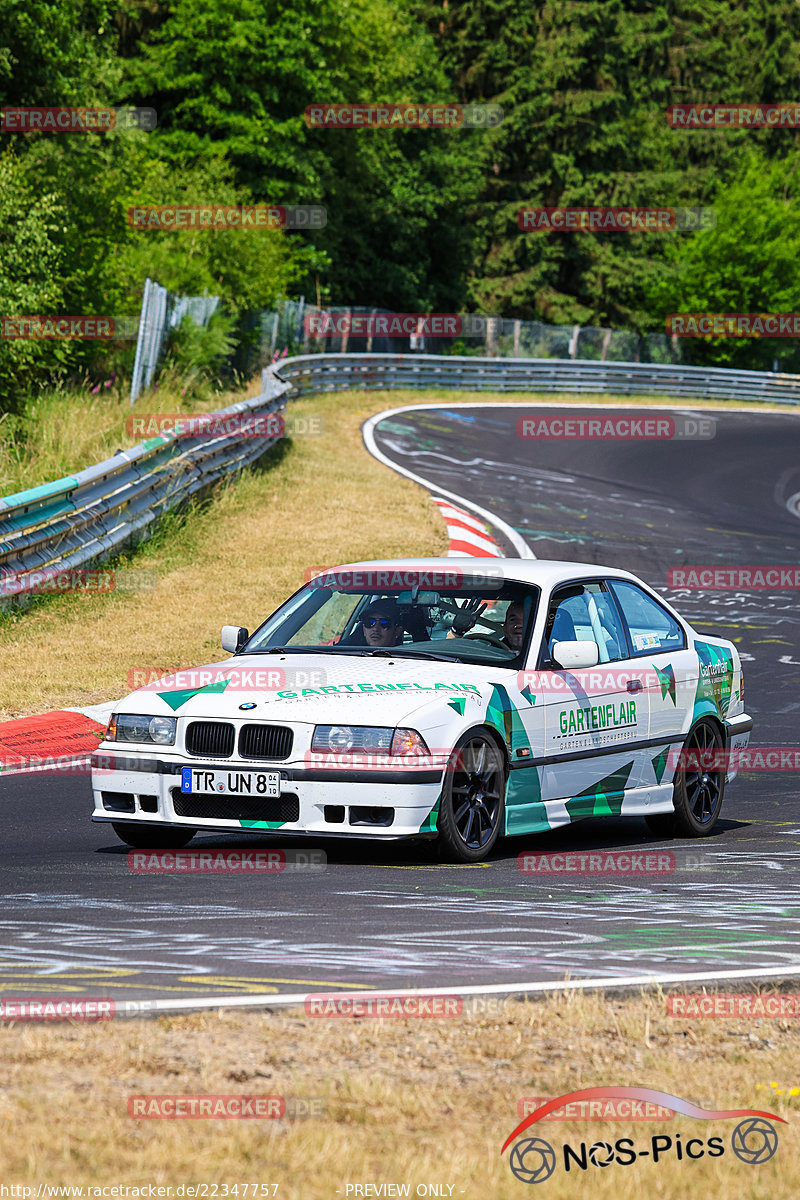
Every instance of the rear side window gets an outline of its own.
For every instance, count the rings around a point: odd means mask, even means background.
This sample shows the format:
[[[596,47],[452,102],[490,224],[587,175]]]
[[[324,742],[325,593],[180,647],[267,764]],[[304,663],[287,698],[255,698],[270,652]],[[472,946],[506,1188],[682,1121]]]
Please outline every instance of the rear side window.
[[[626,581],[609,580],[609,585],[617,600],[629,630],[633,656],[651,654],[685,647],[685,638],[683,630],[677,621],[655,600],[636,585]]]

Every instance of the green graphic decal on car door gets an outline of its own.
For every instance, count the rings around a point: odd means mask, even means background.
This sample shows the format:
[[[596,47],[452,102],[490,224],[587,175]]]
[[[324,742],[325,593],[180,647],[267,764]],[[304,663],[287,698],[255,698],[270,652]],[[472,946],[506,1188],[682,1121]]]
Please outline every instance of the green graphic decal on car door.
[[[566,808],[572,820],[595,816],[620,815],[625,788],[633,766],[632,761],[566,802]]]
[[[492,685],[492,691],[488,701],[485,719],[486,723],[496,729],[502,736],[510,755],[514,755],[517,750],[526,749],[530,752],[531,748],[527,733],[517,710],[504,685]]]
[[[668,749],[664,748],[656,757],[651,760],[653,767],[656,781],[659,785],[662,780],[667,763]]]
[[[674,670],[671,665],[667,665],[663,670],[656,666],[655,669],[659,681],[662,699],[669,695],[672,701],[673,705],[677,705],[676,696],[676,686]]]
[[[505,832],[510,835],[516,835],[547,830],[551,827],[541,795],[541,779],[539,769],[532,765],[510,771],[506,789],[505,803],[506,807]],[[533,753],[529,737],[519,712],[504,685],[494,684],[488,701],[485,719],[486,723],[496,729],[504,739],[511,762],[516,764],[518,751],[526,751],[532,759]],[[532,706],[536,701],[526,696]]]
[[[733,654],[724,647],[696,640],[694,644],[699,666],[697,691],[693,721],[713,709],[721,719],[727,715],[730,706],[734,668]]]

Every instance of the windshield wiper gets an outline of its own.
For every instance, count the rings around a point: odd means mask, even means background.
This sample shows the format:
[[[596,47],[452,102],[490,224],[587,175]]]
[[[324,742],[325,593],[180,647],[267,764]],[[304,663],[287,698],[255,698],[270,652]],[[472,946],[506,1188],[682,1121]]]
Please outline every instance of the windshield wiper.
[[[324,645],[322,646],[290,647],[277,647],[253,650],[248,653],[257,654],[289,654],[293,653],[310,654],[334,653],[343,654],[365,654],[369,652],[363,647],[357,646]]]
[[[246,653],[259,654],[280,654],[303,653],[315,652],[315,648],[310,649],[307,647],[272,647],[268,648],[250,650]]]
[[[415,650],[409,649],[405,650],[401,647],[389,648],[380,647],[367,652],[372,656],[386,656],[391,657],[398,656],[423,658],[446,662],[453,662],[462,663],[463,660],[453,655],[445,655],[423,650]]]

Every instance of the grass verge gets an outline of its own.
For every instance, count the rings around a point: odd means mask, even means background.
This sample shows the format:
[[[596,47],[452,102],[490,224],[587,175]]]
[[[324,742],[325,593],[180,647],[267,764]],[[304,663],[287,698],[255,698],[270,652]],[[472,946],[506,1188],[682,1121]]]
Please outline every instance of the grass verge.
[[[298,1014],[240,1013],[232,1010],[197,1016],[85,1026],[13,1026],[0,1029],[3,1078],[0,1088],[0,1147],[4,1183],[172,1185],[204,1183],[232,1186],[246,1181],[274,1185],[281,1200],[345,1200],[347,1184],[408,1184],[411,1197],[421,1185],[444,1185],[440,1195],[515,1199],[525,1192],[499,1148],[519,1122],[518,1102],[525,1097],[553,1097],[586,1087],[617,1085],[650,1087],[718,1109],[753,1108],[783,1116],[776,1156],[760,1166],[743,1163],[730,1150],[735,1120],[553,1120],[540,1123],[529,1132],[550,1142],[559,1157],[545,1194],[553,1198],[589,1194],[598,1200],[639,1200],[640,1196],[789,1197],[800,1187],[799,1083],[800,1033],[796,1022],[755,1020],[678,1020],[666,1016],[663,995],[624,997],[568,993],[528,1003],[507,1002],[501,1016],[471,1019],[325,1020]],[[304,1097],[324,1104],[324,1116],[302,1120],[143,1120],[128,1116],[128,1099],[152,1094]],[[633,1138],[637,1150],[649,1148],[652,1135],[672,1136],[674,1146],[656,1163],[650,1154],[629,1165],[564,1169],[562,1147]],[[678,1133],[683,1147],[693,1138],[721,1137],[726,1149],[721,1157],[677,1158]]]

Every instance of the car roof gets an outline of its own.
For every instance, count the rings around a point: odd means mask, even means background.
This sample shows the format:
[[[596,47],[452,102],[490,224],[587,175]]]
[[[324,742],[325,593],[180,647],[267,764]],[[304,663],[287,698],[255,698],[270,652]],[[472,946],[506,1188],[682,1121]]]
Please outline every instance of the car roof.
[[[556,560],[486,557],[448,557],[424,558],[413,558],[369,560],[329,567],[318,573],[326,574],[344,570],[351,571],[371,570],[376,571],[453,572],[457,570],[465,575],[491,571],[493,577],[537,585],[543,588],[551,588],[557,584],[576,579],[607,576],[641,582],[636,576],[621,569],[590,563]]]

